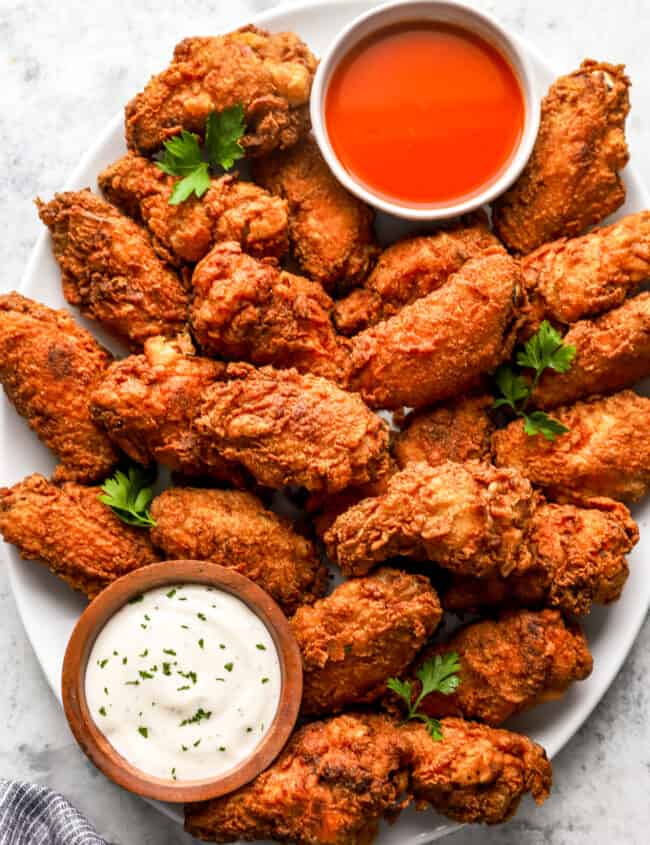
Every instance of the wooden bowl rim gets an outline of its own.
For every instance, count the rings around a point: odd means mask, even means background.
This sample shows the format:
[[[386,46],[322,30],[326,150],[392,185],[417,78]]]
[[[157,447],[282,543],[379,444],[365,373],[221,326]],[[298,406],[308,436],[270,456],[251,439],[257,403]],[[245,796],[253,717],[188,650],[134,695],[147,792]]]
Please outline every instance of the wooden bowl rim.
[[[149,798],[175,803],[203,801],[229,793],[250,781],[271,764],[281,751],[293,731],[301,704],[303,681],[301,653],[288,620],[274,600],[250,579],[228,568],[209,562],[190,560],[176,560],[148,565],[119,578],[97,596],[87,607],[78,620],[67,645],[62,670],[62,695],[65,714],[75,739],[88,757],[108,778],[127,790]],[[222,775],[206,779],[179,782],[150,775],[135,767],[118,752],[96,725],[89,711],[85,693],[85,674],[89,656],[97,636],[109,619],[134,596],[162,586],[181,583],[199,583],[219,588],[242,600],[267,626],[277,650],[281,672],[281,687],[278,708],[270,728],[252,754]]]

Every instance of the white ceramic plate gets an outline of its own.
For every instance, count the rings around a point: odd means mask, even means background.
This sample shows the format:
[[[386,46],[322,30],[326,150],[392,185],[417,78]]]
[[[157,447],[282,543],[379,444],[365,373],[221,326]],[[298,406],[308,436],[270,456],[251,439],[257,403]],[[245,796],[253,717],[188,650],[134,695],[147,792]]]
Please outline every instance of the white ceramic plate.
[[[556,754],[585,721],[618,672],[644,620],[650,601],[650,571],[643,566],[650,553],[650,504],[644,503],[633,513],[641,528],[641,540],[630,558],[631,574],[621,600],[610,608],[595,610],[585,624],[596,667],[588,681],[574,685],[563,699],[537,708],[531,713],[512,721],[509,726],[531,735],[546,748],[550,756]],[[9,570],[12,589],[28,636],[53,692],[60,701],[60,674],[67,640],[85,602],[44,567],[20,560],[14,548],[4,545],[3,549]],[[255,22],[272,30],[294,30],[318,53],[322,52],[341,27],[376,4],[369,0],[333,0],[321,3],[285,6],[255,18]],[[0,410],[3,435],[0,441],[1,484],[10,485],[35,471],[49,475],[56,465],[52,456],[3,398]],[[59,271],[51,254],[48,237],[44,229],[34,249],[20,287],[21,292],[53,307],[67,307],[61,291]],[[64,188],[68,190],[96,184],[97,173],[124,152],[122,112],[103,131]],[[407,811],[393,827],[383,826],[378,845],[423,845],[457,828],[432,812],[418,813]],[[650,207],[649,194],[631,166],[625,172],[628,200],[617,216]],[[380,237],[386,242],[409,232],[427,230],[425,226],[383,217],[379,222]],[[526,46],[532,58],[540,92],[544,92],[556,76],[570,68],[550,69],[532,47]],[[123,353],[95,324],[83,320],[76,312],[74,316],[117,353]],[[180,821],[179,808],[156,804],[163,812]],[[178,40],[191,32],[179,31]]]

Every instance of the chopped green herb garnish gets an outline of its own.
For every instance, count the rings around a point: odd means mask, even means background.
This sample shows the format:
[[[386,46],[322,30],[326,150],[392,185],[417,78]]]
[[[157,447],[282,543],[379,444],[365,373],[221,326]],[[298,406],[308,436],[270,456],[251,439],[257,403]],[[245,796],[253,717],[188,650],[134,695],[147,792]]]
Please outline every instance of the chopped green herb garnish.
[[[232,672],[234,664],[232,663],[234,662],[231,662],[224,664],[224,668],[229,672]]]
[[[261,683],[264,684],[268,683],[269,682],[269,678],[268,677],[264,677],[261,679]]]
[[[169,599],[173,598],[177,591],[176,588],[173,588],[165,594]]]
[[[197,616],[201,621],[206,621],[206,617],[203,613],[199,612],[198,611]]]
[[[187,630],[190,628],[186,625],[184,624],[183,623],[180,627]]]
[[[226,645],[222,643],[220,643],[219,646],[219,648],[223,650],[224,649],[226,648]]]
[[[150,621],[150,617],[146,614],[144,614],[144,618],[146,621]]]
[[[195,714],[191,717],[183,720],[180,724],[180,726],[185,726],[191,724],[199,723],[200,721],[209,719],[212,715],[212,711],[206,711],[199,707]]]
[[[176,774],[176,769],[175,767],[171,769],[171,775],[173,780],[175,780],[177,779]]]
[[[205,648],[204,647],[204,639],[202,638],[198,640],[198,644],[201,649]]]
[[[106,480],[102,486],[103,495],[98,496],[100,501],[110,507],[115,515],[127,524],[138,527],[148,527],[157,525],[150,512],[149,506],[153,498],[153,491],[150,485],[154,479],[151,473],[140,467],[133,465],[124,472],[118,469],[113,477]],[[142,596],[136,596],[131,599],[129,603],[134,603],[142,600]]]
[[[413,701],[413,682],[390,677],[386,685],[404,701],[408,709],[405,721],[413,719],[423,721],[431,737],[437,741],[442,739],[441,725],[438,720],[430,717],[423,713],[418,712],[419,705],[426,696],[433,692],[450,695],[458,688],[460,681],[459,675],[460,665],[458,653],[453,652],[443,655],[436,655],[433,659],[426,662],[416,671],[416,676],[421,685],[420,692]]]
[[[145,679],[152,679],[154,675],[150,673],[140,669],[139,674],[140,678],[144,680]]]
[[[143,630],[145,630],[147,629],[147,625],[143,623],[141,623],[140,626]]]
[[[173,656],[176,656],[176,652],[174,650],[170,649],[163,649],[163,653]]]
[[[107,697],[109,694],[108,688],[106,687],[104,687],[104,692]]]
[[[97,662],[99,667],[102,669],[106,666],[109,661],[108,657],[104,659],[100,660]]]
[[[181,671],[177,671],[180,676],[191,680],[193,684],[197,684],[197,676],[196,672],[192,671],[185,672]]]
[[[131,681],[125,682],[125,685],[139,685],[141,681],[137,680],[133,680],[135,681]]]
[[[252,727],[247,727],[246,730],[247,733],[252,732]]]
[[[266,646],[265,645],[261,643],[257,643],[255,647],[259,650],[265,651],[266,650]]]
[[[189,750],[187,746],[183,745],[181,745],[181,749],[183,752],[187,752]]]
[[[145,739],[148,738],[148,729],[147,727],[139,726],[138,731]]]
[[[193,747],[198,747],[201,741],[201,738],[193,743]]]
[[[148,656],[148,649],[145,649],[144,652],[140,653],[138,656],[142,658],[144,658]]]
[[[107,715],[106,710],[104,706],[103,706],[99,708],[99,712],[102,716],[106,716]]]
[[[225,679],[222,677],[216,677],[215,680],[219,682],[225,682]]]
[[[191,688],[190,685],[184,685],[178,688],[177,687],[177,691],[183,691],[187,690]]]
[[[226,751],[226,747],[224,746],[220,746],[218,750],[221,752],[225,752]]]
[[[163,674],[167,676],[171,675],[171,667],[169,662],[163,662],[162,665]]]
[[[123,657],[122,662],[123,665],[127,665],[128,661],[128,659],[125,655],[125,657]]]

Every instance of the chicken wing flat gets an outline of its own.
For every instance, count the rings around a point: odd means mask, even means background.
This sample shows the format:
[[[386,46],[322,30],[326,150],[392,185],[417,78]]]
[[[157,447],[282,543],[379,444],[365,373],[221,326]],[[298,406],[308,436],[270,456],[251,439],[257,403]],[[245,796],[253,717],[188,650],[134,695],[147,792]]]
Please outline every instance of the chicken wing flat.
[[[536,555],[534,567],[521,574],[514,573],[506,577],[493,576],[481,579],[470,576],[454,575],[450,588],[442,595],[443,606],[452,612],[477,611],[483,608],[513,606],[540,607],[546,605],[576,615],[588,615],[593,604],[606,605],[619,598],[629,573],[626,557],[638,540],[639,532],[626,507],[620,503],[603,498],[590,500],[588,509],[573,505],[542,504],[535,513],[531,533]]]
[[[346,714],[324,721],[317,721],[298,730],[273,765],[247,785],[229,795],[200,804],[186,805],[185,830],[198,838],[216,842],[267,839],[299,845],[371,845],[382,817],[394,818],[413,796],[423,808],[428,803],[440,812],[459,821],[495,823],[507,820],[516,810],[522,796],[529,790],[540,805],[549,793],[552,771],[542,748],[526,738],[513,733],[451,719],[442,720],[443,740],[435,743],[422,725],[413,723],[402,727],[386,716],[367,714]]]
[[[459,658],[459,687],[449,696],[434,691],[422,699],[419,710],[432,717],[457,716],[498,726],[512,716],[546,701],[561,697],[572,683],[587,678],[591,672],[593,662],[585,635],[578,624],[565,621],[557,610],[545,609],[540,611],[516,610],[503,613],[497,620],[485,620],[468,625],[457,631],[445,642],[427,648],[419,657],[415,668],[439,655],[455,652]],[[415,681],[414,693],[419,694],[419,682]]]
[[[114,363],[95,387],[91,399],[91,415],[130,458],[144,465],[158,462],[188,477],[207,476],[241,485],[245,477],[241,467],[226,460],[207,442],[202,439],[193,424],[204,393],[208,386],[225,375],[224,363],[196,356],[190,338],[182,335],[178,339],[152,338],[146,342],[143,354],[130,356]]]
[[[194,295],[190,316],[194,336],[206,353],[227,359],[247,361],[258,365],[271,364],[278,368],[294,367],[300,372],[308,372],[343,383],[347,358],[344,347],[335,334],[330,318],[332,302],[319,284],[281,270],[274,262],[258,260],[244,253],[237,243],[224,243],[215,247],[196,267],[192,279]]]
[[[184,129],[203,136],[209,113],[242,104],[245,112],[246,132],[241,141],[248,155],[259,155],[294,145],[309,129],[309,95],[317,61],[307,47],[293,32],[270,33],[249,25],[222,36],[186,38],[176,46],[171,64],[161,73],[151,79],[144,90],[128,103],[125,112],[125,131],[128,148],[147,155],[161,148],[164,141]]]
[[[624,129],[629,107],[629,80],[624,73],[624,66],[585,60],[577,71],[556,80],[542,102],[540,127],[533,152],[519,179],[493,204],[493,222],[497,235],[512,250],[518,253],[527,253],[558,237],[578,235],[591,225],[598,223],[621,206],[625,199],[625,189],[618,174],[629,158]]]
[[[151,511],[157,525],[151,531],[152,540],[165,554],[168,559],[189,559],[210,561],[232,569],[249,578],[269,593],[289,616],[302,604],[310,603],[325,593],[327,582],[327,569],[320,561],[313,543],[293,530],[289,521],[266,509],[255,495],[242,491],[174,487],[167,490],[153,500]]]
[[[330,171],[313,138],[309,137],[287,151],[256,161],[255,175],[257,181],[275,195],[287,199],[289,211],[289,233],[293,253],[305,274],[312,279],[321,283],[327,290],[344,289],[359,283],[369,272],[379,251],[374,239],[373,231],[374,211],[347,191]]]
[[[372,480],[382,473],[388,460],[388,426],[368,409],[357,395],[345,392],[328,380],[293,370],[277,370],[271,367],[256,368],[243,364],[231,365],[227,369],[227,381],[215,383],[204,392],[201,415],[196,422],[197,429],[224,457],[242,463],[261,484],[276,488],[292,485],[302,486],[311,491],[336,492],[350,486]]]
[[[84,315],[96,320],[133,350],[139,350],[148,337],[159,335],[174,336],[186,326],[188,297],[175,273],[159,259],[145,230],[108,203],[88,190],[58,194],[47,204],[37,200],[40,218],[50,229],[55,257],[61,269],[64,295],[69,303],[79,307]]]
[[[216,242],[237,241],[247,253],[261,257],[270,256],[281,258],[288,248],[286,202],[250,182],[242,181],[233,173],[211,179],[211,186],[200,199],[194,195],[178,205],[170,205],[169,201],[176,179],[162,172],[155,163],[134,153],[129,153],[101,172],[97,181],[106,198],[124,212],[147,227],[155,249],[162,258],[172,264],[195,263],[205,256]]]
[[[332,594],[310,606],[299,608],[291,623],[303,657],[304,679],[302,710],[304,715],[335,713],[350,705],[376,701],[385,691],[388,678],[402,673],[437,627],[442,617],[439,601],[427,578],[382,567],[369,577],[347,580],[335,589]]]
[[[54,573],[75,589],[92,598],[116,579],[138,568],[161,560],[150,542],[148,532],[126,525],[105,505],[97,499],[102,490],[98,487],[85,487],[74,482],[67,482],[59,486],[50,483],[41,475],[33,474],[11,488],[0,488],[0,532],[6,541],[16,546],[21,558],[43,562]]]
[[[465,220],[456,227],[441,230],[433,235],[408,238],[391,245],[381,253],[376,265],[361,287],[336,303],[334,317],[337,330],[346,335],[354,334],[397,313],[403,305],[407,305],[439,288],[452,274],[458,272],[466,261],[499,244],[495,236],[489,231],[487,217],[482,213]]]
[[[516,262],[499,247],[469,261],[439,289],[405,306],[394,316],[352,337],[350,388],[359,392],[370,407],[392,409],[404,406],[418,408],[453,397],[472,388],[482,374],[493,369],[509,357],[515,340],[520,289],[520,273]]]
[[[610,393],[630,386],[650,375],[650,292],[645,292],[627,301],[621,306],[594,320],[583,320],[574,324],[563,338],[563,343],[574,347],[577,353],[567,373],[547,372],[541,379],[532,396],[534,404],[542,408],[550,408],[563,404],[568,404],[597,393]]]
[[[546,244],[521,260],[521,268],[530,306],[527,318],[531,334],[545,317],[555,324],[572,323],[580,319],[600,314],[623,303],[629,293],[650,277],[650,211],[643,211],[623,218],[612,225],[596,229],[581,237],[570,239],[565,238]]]
[[[472,460],[491,462],[491,436],[495,427],[488,413],[493,403],[493,397],[485,395],[461,397],[430,409],[424,409],[407,415],[401,430],[394,440],[393,453],[400,468],[404,468],[408,463],[423,462],[433,466],[448,461],[463,463]]]
[[[69,313],[63,310],[56,311],[16,293],[0,295],[0,380],[9,399],[39,437],[62,461],[55,473],[57,480],[95,481],[108,476],[118,460],[118,453],[105,433],[91,418],[89,407],[90,394],[112,360],[112,356],[94,340],[91,334],[76,324]]]
[[[525,434],[522,420],[517,420],[493,434],[493,452],[496,465],[515,467],[533,483],[545,489],[551,498],[587,498],[599,495],[633,503],[650,490],[650,400],[627,389],[606,398],[598,397],[556,409],[552,415],[570,430],[551,442],[539,436],[531,437]]]

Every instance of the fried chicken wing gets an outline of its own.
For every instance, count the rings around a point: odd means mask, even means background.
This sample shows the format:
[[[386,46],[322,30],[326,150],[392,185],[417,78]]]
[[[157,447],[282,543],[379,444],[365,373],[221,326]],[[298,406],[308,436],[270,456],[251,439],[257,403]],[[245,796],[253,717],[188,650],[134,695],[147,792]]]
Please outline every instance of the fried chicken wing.
[[[254,581],[271,595],[287,614],[293,614],[300,605],[310,603],[325,593],[327,582],[327,569],[320,561],[313,543],[293,530],[290,522],[265,508],[255,495],[242,491],[174,487],[167,490],[154,499],[150,510],[157,524],[151,531],[152,542],[170,559],[207,560],[232,569]]]
[[[568,372],[562,374],[547,371],[542,377],[533,393],[532,400],[537,407],[548,408],[570,403],[597,393],[609,393],[628,387],[650,375],[650,292],[645,292],[627,301],[621,306],[594,320],[583,320],[574,324],[563,338],[564,344],[575,347],[576,355]]]
[[[551,782],[551,768],[542,748],[523,736],[450,718],[442,721],[443,740],[433,741],[423,725],[412,723],[402,727],[386,716],[353,713],[309,724],[296,732],[278,759],[255,780],[231,794],[205,803],[185,806],[185,830],[198,838],[219,842],[268,839],[300,845],[371,845],[382,817],[394,818],[413,796],[421,807],[431,804],[436,810],[458,821],[496,823],[504,821],[514,814],[522,796],[529,791],[540,805],[547,797]]]
[[[465,220],[455,227],[441,230],[432,235],[408,238],[393,244],[382,252],[374,268],[361,287],[353,291],[344,299],[337,302],[334,311],[334,320],[338,331],[346,335],[354,334],[397,313],[403,305],[409,304],[441,287],[452,274],[458,272],[466,261],[480,255],[484,250],[499,246],[499,242],[489,230],[486,216],[482,213]]]
[[[112,360],[110,353],[100,346],[88,332],[76,324],[68,312],[62,310],[56,311],[16,293],[0,295],[0,378],[8,398],[38,436],[62,461],[55,474],[57,480],[97,481],[109,475],[118,460],[118,453],[105,433],[91,418],[89,407],[90,394]]]
[[[40,219],[51,231],[54,255],[61,269],[64,295],[69,303],[78,307],[85,316],[96,320],[133,350],[139,350],[148,337],[159,335],[171,337],[184,329],[187,320],[188,297],[175,273],[159,259],[145,230],[108,203],[88,190],[58,194],[48,203],[37,201]]]
[[[284,149],[296,143],[309,129],[309,95],[317,62],[307,46],[293,32],[270,33],[249,24],[224,36],[186,38],[176,46],[171,64],[161,73],[151,79],[144,90],[128,103],[125,110],[125,131],[128,148],[148,155],[161,148],[164,141],[184,129],[203,136],[209,113],[242,104],[244,109],[246,132],[241,141],[248,155],[261,155],[277,148]]]
[[[504,577],[493,576],[481,579],[470,576],[453,575],[451,586],[442,597],[444,608],[454,612],[515,605],[531,607],[550,606],[575,615],[587,615],[593,604],[606,605],[619,599],[629,572],[626,556],[638,541],[639,532],[626,507],[612,500],[602,498],[589,500],[589,507],[543,503],[534,514],[531,530],[531,538],[536,557],[534,566],[525,572]]]
[[[650,399],[628,390],[603,398],[598,397],[556,409],[552,415],[570,430],[551,442],[539,436],[532,437],[525,434],[522,420],[517,420],[493,434],[493,451],[496,465],[515,467],[533,483],[545,489],[551,498],[584,498],[604,496],[625,501],[637,501],[650,489]]]
[[[294,367],[300,371],[343,382],[347,358],[343,344],[339,343],[330,320],[331,301],[319,284],[281,270],[272,262],[257,260],[244,253],[237,243],[224,243],[215,247],[196,267],[192,279],[194,294],[190,317],[194,335],[204,352],[231,360],[244,360],[258,365],[271,364],[278,368]]]
[[[497,236],[512,250],[518,253],[527,253],[558,237],[578,235],[591,225],[598,223],[621,206],[625,199],[625,190],[619,175],[629,157],[624,131],[625,120],[629,111],[629,80],[624,73],[624,67],[587,59],[576,71],[555,81],[542,102],[540,128],[532,154],[518,181],[493,204],[493,222]]]
[[[467,261],[441,288],[405,306],[394,316],[352,337],[350,388],[359,392],[370,407],[394,409],[404,406],[418,408],[453,397],[472,388],[482,374],[493,369],[509,357],[515,340],[520,289],[520,273],[516,262],[499,247]]]
[[[300,485],[311,491],[336,492],[349,486],[369,481],[380,475],[388,460],[388,429],[386,424],[368,409],[357,395],[345,392],[328,380],[310,375],[302,375],[294,370],[277,370],[271,367],[256,368],[243,364],[227,367],[227,381],[214,384],[204,392],[201,415],[196,422],[197,429],[224,457],[242,463],[261,484],[279,489],[287,485]]]
[[[0,532],[6,541],[16,546],[22,558],[43,562],[54,573],[75,589],[92,598],[116,579],[138,568],[161,560],[150,542],[148,532],[127,525],[97,498],[101,493],[100,487],[85,487],[74,482],[67,482],[59,486],[50,483],[42,475],[33,474],[11,488],[0,488]]]
[[[321,283],[327,290],[347,288],[360,282],[370,270],[379,251],[374,239],[373,231],[374,211],[347,191],[330,171],[313,138],[309,137],[287,151],[273,155],[256,162],[255,175],[258,182],[275,195],[287,199],[289,211],[289,234],[293,253],[305,274],[312,279]]]
[[[528,333],[534,332],[543,318],[557,324],[572,323],[580,319],[600,314],[623,303],[627,295],[650,277],[650,211],[643,211],[623,218],[612,225],[596,229],[581,237],[570,239],[565,238],[546,244],[522,259],[521,265],[524,282],[530,303],[527,325]]]
[[[241,485],[245,477],[241,467],[224,459],[208,442],[203,440],[193,425],[204,393],[210,385],[225,376],[225,367],[223,363],[196,356],[188,335],[173,340],[157,337],[146,342],[143,354],[130,356],[114,363],[95,387],[91,399],[91,415],[130,458],[144,465],[158,462],[188,477],[207,476]]]
[[[430,693],[422,699],[419,710],[432,717],[457,716],[498,726],[512,716],[546,701],[561,697],[572,683],[587,678],[591,672],[593,663],[586,638],[579,624],[565,621],[557,610],[544,609],[540,611],[516,610],[503,613],[497,620],[485,620],[470,624],[457,631],[446,641],[427,648],[419,657],[415,668],[439,655],[455,652],[460,659],[459,685],[453,694]],[[419,682],[415,681],[414,694],[420,694]]]
[[[336,588],[332,594],[310,606],[301,607],[290,621],[303,657],[304,679],[302,710],[304,715],[334,713],[350,705],[376,701],[386,690],[385,684],[388,678],[402,673],[437,627],[442,617],[439,601],[427,578],[383,567],[365,578],[348,580]]]
[[[259,257],[270,256],[281,258],[288,248],[287,219],[287,206],[285,201],[270,194],[253,183],[240,180],[235,173],[211,179],[210,189],[200,198],[193,195],[177,206],[168,202],[177,179],[162,172],[155,163],[134,153],[129,153],[102,171],[98,178],[99,187],[108,200],[134,219],[144,224],[151,234],[154,248],[163,259],[173,264],[196,263],[218,242],[237,241],[246,252]]]
[[[408,463],[421,462],[434,466],[448,460],[460,463],[473,460],[490,462],[491,458],[491,436],[495,427],[488,413],[493,403],[492,396],[481,395],[461,397],[430,409],[424,409],[407,415],[401,430],[393,444],[393,453],[400,468],[404,468]]]

